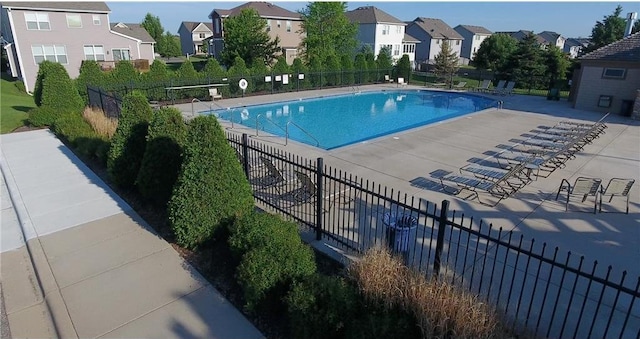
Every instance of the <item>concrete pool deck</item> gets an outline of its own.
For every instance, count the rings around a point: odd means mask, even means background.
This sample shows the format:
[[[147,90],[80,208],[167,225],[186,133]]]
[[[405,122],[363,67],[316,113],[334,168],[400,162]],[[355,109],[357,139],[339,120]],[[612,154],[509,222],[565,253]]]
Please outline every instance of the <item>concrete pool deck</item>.
[[[640,121],[612,114],[605,121],[608,127],[605,133],[578,153],[576,158],[568,161],[565,168],[557,169],[546,178],[539,178],[493,208],[480,204],[475,200],[465,200],[443,191],[438,178],[442,173],[458,172],[459,168],[475,160],[487,157],[501,145],[510,145],[539,126],[552,126],[563,119],[592,123],[599,120],[604,114],[573,109],[567,101],[548,101],[543,97],[515,95],[509,96],[486,96],[504,101],[503,109],[490,109],[426,126],[388,135],[367,141],[327,151],[289,140],[286,146],[284,138],[270,136],[262,132],[256,137],[256,130],[221,120],[222,126],[235,133],[246,133],[253,139],[309,159],[322,157],[325,164],[404,193],[439,204],[444,198],[451,202],[451,209],[514,232],[515,236],[523,235],[527,239],[535,238],[537,244],[547,243],[552,248],[558,245],[562,261],[567,250],[578,256],[585,255],[585,264],[598,260],[600,267],[613,266],[615,272],[627,271],[632,282],[640,275],[640,194],[640,182],[636,182],[631,191],[629,213],[589,213],[593,208],[593,197],[584,203],[572,203],[568,212],[561,200],[555,201],[555,195],[563,178],[572,182],[580,176],[601,178],[604,186],[612,178],[630,178],[640,181]],[[175,105],[188,117],[193,116],[193,111],[251,105],[354,92],[353,88],[341,88],[229,99],[191,104]],[[396,84],[359,86],[354,90],[398,89]],[[620,211],[624,209],[624,199],[615,200],[604,207]],[[425,89],[417,86],[406,86],[407,89]]]

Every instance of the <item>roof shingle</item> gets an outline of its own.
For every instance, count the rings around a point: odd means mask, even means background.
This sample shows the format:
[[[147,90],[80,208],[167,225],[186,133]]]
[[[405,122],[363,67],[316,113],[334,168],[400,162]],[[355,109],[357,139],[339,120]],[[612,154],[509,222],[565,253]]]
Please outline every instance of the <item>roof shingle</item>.
[[[431,38],[440,39],[454,39],[463,40],[464,38],[452,28],[440,19],[417,17],[413,22],[426,32]]]
[[[229,10],[221,9],[216,9],[211,13],[216,12],[222,17],[234,16],[240,13],[243,9],[247,8],[251,8],[256,10],[262,18],[276,18],[291,19],[300,20],[301,16],[299,13],[293,12],[268,2],[248,2],[236,7]]]
[[[596,60],[619,61],[631,61],[640,63],[640,32],[627,36],[627,37],[595,50],[579,58],[582,60]]]
[[[353,23],[360,23],[364,24],[377,23],[388,23],[401,25],[405,25],[404,22],[373,6],[364,6],[351,11],[345,13],[346,17]]]
[[[156,42],[150,35],[140,24],[128,23],[111,23],[111,30],[118,33],[140,40],[144,43],[154,43]]]
[[[460,25],[456,27],[461,27],[472,33],[477,34],[485,34],[490,35],[493,33],[492,32],[485,28],[481,26],[465,25]]]

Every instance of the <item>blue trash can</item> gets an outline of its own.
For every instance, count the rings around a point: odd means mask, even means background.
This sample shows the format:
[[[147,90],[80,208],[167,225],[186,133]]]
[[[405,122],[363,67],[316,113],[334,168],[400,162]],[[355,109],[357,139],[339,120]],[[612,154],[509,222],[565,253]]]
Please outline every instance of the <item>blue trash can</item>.
[[[409,214],[391,212],[389,213],[385,213],[383,217],[383,223],[386,227],[386,234],[387,244],[394,253],[400,253],[407,252],[409,249],[410,232],[417,227],[417,219]]]

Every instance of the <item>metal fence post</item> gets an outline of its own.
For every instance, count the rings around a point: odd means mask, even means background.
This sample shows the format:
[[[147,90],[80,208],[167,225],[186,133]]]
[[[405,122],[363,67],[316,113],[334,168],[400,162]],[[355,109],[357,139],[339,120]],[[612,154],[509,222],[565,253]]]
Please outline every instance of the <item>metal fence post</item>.
[[[443,200],[442,203],[440,216],[438,220],[438,229],[436,247],[435,255],[434,260],[434,276],[437,278],[439,275],[441,263],[441,256],[443,248],[444,242],[444,237],[448,221],[447,218],[449,204],[449,200]]]
[[[316,240],[322,240],[322,233],[323,211],[323,175],[323,157],[318,157],[316,163],[316,186],[317,190],[316,195]]]
[[[242,156],[243,164],[242,163],[243,167],[247,179],[249,179],[249,167],[248,158],[249,160],[248,151],[248,135],[245,133],[243,133],[242,138],[242,152],[243,158]]]
[[[100,106],[103,112],[105,112],[105,110],[103,100],[103,92],[101,88],[99,88],[98,91],[99,96],[100,100]]]

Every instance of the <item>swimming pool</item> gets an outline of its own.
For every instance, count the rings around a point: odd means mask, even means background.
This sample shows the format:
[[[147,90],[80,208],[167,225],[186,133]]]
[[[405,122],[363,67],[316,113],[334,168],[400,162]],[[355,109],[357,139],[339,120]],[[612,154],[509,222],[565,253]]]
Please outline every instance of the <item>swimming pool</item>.
[[[495,100],[469,94],[419,90],[400,90],[396,91],[377,91],[308,99],[261,105],[241,107],[224,110],[217,110],[202,113],[213,113],[219,118],[253,128],[258,124],[258,130],[285,137],[287,129],[290,139],[328,150],[444,120],[495,106]]]

